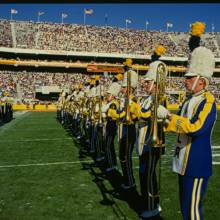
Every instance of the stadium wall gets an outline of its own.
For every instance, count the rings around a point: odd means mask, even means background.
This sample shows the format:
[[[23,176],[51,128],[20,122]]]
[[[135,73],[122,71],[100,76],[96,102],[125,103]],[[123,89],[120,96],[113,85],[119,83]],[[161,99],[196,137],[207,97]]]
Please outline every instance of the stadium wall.
[[[57,110],[57,106],[54,104],[45,105],[39,104],[35,105],[31,104],[13,104],[13,110],[16,111],[22,111],[26,110],[35,111],[55,111]],[[173,111],[178,110],[179,106],[178,104],[169,104],[168,107],[168,109],[172,111],[173,109]],[[217,105],[217,110],[220,110],[220,104]]]

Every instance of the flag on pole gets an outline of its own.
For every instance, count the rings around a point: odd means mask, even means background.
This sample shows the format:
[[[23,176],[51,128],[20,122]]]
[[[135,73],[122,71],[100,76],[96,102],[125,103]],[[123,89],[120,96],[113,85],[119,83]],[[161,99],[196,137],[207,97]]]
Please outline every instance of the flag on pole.
[[[171,27],[172,29],[173,25],[172,23],[171,23],[167,23],[167,27]]]
[[[84,9],[84,13],[87,14],[93,14],[93,9]]]
[[[17,10],[13,9],[11,9],[11,14],[17,14],[19,12]]]
[[[44,14],[44,12],[38,12],[39,17],[40,16]]]
[[[131,23],[132,21],[130,19],[126,19],[126,23]]]
[[[66,13],[62,13],[62,18],[66,18],[68,15]]]

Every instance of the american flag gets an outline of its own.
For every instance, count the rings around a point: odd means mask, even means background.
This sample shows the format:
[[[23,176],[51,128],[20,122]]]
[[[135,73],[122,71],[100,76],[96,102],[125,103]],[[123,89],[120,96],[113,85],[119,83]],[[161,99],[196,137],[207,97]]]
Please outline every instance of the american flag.
[[[40,16],[44,14],[44,12],[38,12],[39,17]]]
[[[62,13],[62,18],[66,18],[68,15],[66,13]]]
[[[87,14],[93,14],[93,9],[84,9],[84,13]]]
[[[11,9],[11,14],[17,14],[19,12],[17,10],[13,9]]]
[[[171,27],[172,29],[173,25],[172,23],[171,23],[167,23],[167,27]]]

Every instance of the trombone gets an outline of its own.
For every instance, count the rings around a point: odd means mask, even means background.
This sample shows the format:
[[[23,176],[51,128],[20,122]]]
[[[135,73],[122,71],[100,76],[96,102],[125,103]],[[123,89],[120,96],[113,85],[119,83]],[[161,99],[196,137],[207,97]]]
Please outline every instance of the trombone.
[[[159,148],[159,162],[158,167],[159,165],[158,180],[158,188],[157,186],[158,192],[155,194],[149,191],[149,187],[148,185],[149,196],[152,197],[158,197],[160,196],[161,182],[161,161],[162,147],[164,147],[165,146],[163,142],[163,130],[162,121],[158,121],[157,112],[159,105],[163,105],[163,104],[165,100],[165,89],[166,81],[165,83],[166,78],[167,68],[165,64],[161,62],[161,63],[158,64],[156,72],[156,80],[155,85],[156,83],[155,91],[155,95],[154,99],[152,103],[152,124],[150,132],[150,136],[152,137],[152,147]],[[149,185],[149,180],[148,183]]]

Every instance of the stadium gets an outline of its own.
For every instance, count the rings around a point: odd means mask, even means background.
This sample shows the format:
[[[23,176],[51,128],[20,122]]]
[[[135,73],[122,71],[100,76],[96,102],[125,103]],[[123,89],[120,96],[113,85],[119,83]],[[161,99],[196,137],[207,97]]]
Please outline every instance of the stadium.
[[[132,67],[138,74],[138,87],[136,91],[136,96],[141,97],[145,95],[142,85],[142,81],[148,70],[155,47],[159,44],[165,45],[166,51],[160,58],[167,66],[168,72],[165,84],[166,94],[168,101],[168,109],[172,112],[176,112],[185,99],[184,75],[188,67],[188,56],[190,52],[188,45],[190,34],[183,32],[166,32],[146,30],[138,30],[105,26],[70,24],[64,24],[48,22],[18,21],[14,20],[0,19],[0,89],[1,105],[10,104],[13,111],[13,117],[10,113],[3,115],[3,107],[1,113],[0,142],[0,170],[1,174],[0,207],[0,219],[7,220],[49,219],[53,220],[72,219],[80,220],[87,219],[138,219],[139,195],[132,192],[128,193],[118,190],[116,183],[109,178],[87,153],[82,153],[83,142],[72,135],[71,130],[56,119],[56,113],[58,109],[58,100],[61,93],[65,92],[69,94],[94,76],[100,76],[104,87],[108,87],[113,78],[119,73],[124,73],[123,67],[126,59],[131,58],[133,62]],[[166,134],[166,153],[161,160],[161,186],[160,193],[162,210],[161,215],[166,220],[182,219],[178,199],[178,179],[171,169],[173,146],[176,138],[175,134]],[[210,179],[209,186],[204,199],[204,219],[212,220],[219,218],[220,214],[218,207],[220,203],[219,181],[220,177],[220,142],[219,133],[220,123],[218,118],[212,134],[213,175]],[[219,119],[220,101],[220,32],[206,32],[201,37],[201,45],[211,50],[215,57],[215,70],[208,89],[212,92],[216,100]],[[139,166],[138,157],[134,149],[133,156],[133,167],[135,179],[138,180],[138,172]],[[118,156],[119,148],[116,139],[116,153]],[[137,180],[137,192],[140,187]]]

